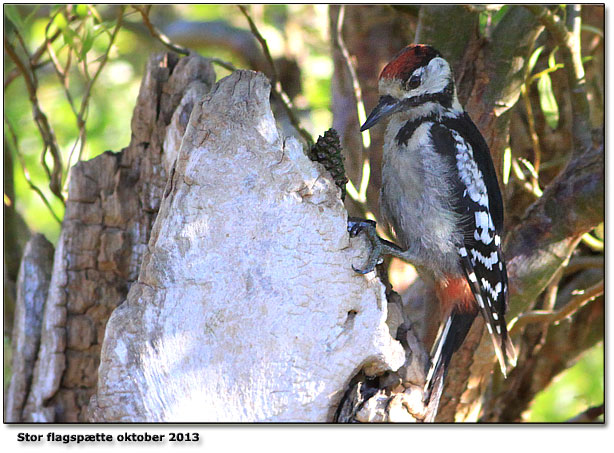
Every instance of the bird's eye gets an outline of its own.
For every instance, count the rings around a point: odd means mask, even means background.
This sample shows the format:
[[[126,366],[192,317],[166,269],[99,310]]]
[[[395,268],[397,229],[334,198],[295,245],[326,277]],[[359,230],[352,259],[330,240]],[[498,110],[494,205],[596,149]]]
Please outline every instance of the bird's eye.
[[[413,75],[409,80],[407,83],[407,88],[410,89],[414,89],[418,87],[420,85],[421,81],[420,76],[416,75]]]

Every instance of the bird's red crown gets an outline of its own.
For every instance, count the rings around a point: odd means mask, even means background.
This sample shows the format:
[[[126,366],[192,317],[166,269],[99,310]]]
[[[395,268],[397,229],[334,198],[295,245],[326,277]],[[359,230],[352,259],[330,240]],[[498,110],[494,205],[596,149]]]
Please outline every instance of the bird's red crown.
[[[398,53],[383,69],[380,74],[380,79],[394,79],[407,80],[415,70],[419,67],[427,65],[433,58],[441,56],[438,51],[429,45],[419,44],[412,44],[407,46]]]

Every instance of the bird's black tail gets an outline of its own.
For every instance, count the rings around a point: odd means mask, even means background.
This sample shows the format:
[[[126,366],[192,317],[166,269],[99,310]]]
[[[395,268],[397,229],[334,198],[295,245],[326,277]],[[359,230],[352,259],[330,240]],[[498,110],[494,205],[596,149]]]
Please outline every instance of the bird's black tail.
[[[444,383],[452,356],[459,348],[468,333],[477,313],[459,313],[455,308],[447,318],[440,331],[433,347],[431,367],[427,376],[425,388],[425,393],[427,397],[427,406],[426,415],[424,422],[433,422],[437,414],[438,408],[444,385]]]

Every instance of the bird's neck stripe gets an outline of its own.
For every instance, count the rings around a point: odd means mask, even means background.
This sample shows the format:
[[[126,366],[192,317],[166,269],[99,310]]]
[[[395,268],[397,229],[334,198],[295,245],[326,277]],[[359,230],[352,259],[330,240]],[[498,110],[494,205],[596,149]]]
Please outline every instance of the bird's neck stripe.
[[[404,144],[406,145],[413,135],[417,128],[421,125],[426,122],[431,122],[435,121],[439,119],[439,115],[432,113],[431,114],[407,121],[404,126],[400,128],[395,138],[399,145]]]

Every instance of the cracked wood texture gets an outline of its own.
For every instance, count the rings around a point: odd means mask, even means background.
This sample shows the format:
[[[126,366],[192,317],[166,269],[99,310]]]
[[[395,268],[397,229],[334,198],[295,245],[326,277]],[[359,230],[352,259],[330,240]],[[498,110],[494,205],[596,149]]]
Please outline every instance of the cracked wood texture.
[[[43,316],[41,343],[21,421],[46,422],[74,422],[87,420],[89,400],[96,390],[101,348],[107,322],[113,310],[125,299],[131,285],[136,279],[163,193],[170,162],[177,152],[178,144],[175,136],[185,130],[195,95],[208,91],[216,78],[211,65],[199,56],[180,59],[174,54],[164,53],[152,57],[147,65],[132,120],[132,136],[130,146],[117,153],[108,151],[90,161],[78,163],[72,170],[64,221],[54,259],[52,276]]]
[[[297,139],[281,137],[269,106],[270,83],[261,73],[237,71],[218,82],[207,96],[196,102],[149,241],[138,280],[131,287],[126,301],[113,312],[105,334],[97,390],[90,407],[91,421],[124,422],[164,421],[169,422],[323,422],[330,420],[349,380],[362,367],[373,375],[400,368],[405,359],[403,348],[389,333],[384,287],[374,275],[358,276],[349,264],[366,259],[365,238],[350,239],[347,230],[347,215],[340,197],[340,190],[322,166],[308,159]]]
[[[5,420],[10,423],[20,422],[22,418],[22,412],[32,379],[33,370],[40,344],[43,311],[51,277],[54,251],[53,245],[40,234],[35,234],[26,244],[20,266],[16,287],[16,300],[12,342],[13,350],[11,373],[11,380],[6,394],[5,405]]]

